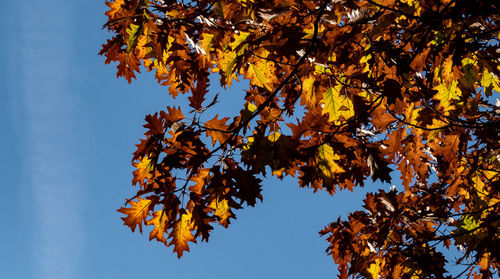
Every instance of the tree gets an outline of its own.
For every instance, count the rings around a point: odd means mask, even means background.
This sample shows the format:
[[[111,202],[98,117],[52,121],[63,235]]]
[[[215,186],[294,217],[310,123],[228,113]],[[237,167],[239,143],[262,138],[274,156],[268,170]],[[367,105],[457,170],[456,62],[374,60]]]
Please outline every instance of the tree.
[[[340,279],[358,275],[364,278],[446,278],[457,277],[490,278],[499,272],[499,246],[500,101],[492,101],[500,91],[500,2],[484,0],[242,0],[184,1],[162,0],[112,0],[107,2],[109,20],[104,26],[115,35],[104,44],[100,54],[106,56],[106,63],[117,62],[117,75],[130,82],[140,70],[155,71],[157,82],[168,87],[170,95],[189,94],[190,112],[175,106],[146,117],[145,139],[141,139],[133,156],[133,184],[139,185],[138,193],[117,211],[125,214],[124,223],[132,229],[151,226],[150,240],[155,239],[173,248],[179,257],[188,249],[188,242],[207,241],[215,223],[227,227],[238,209],[261,201],[261,178],[269,173],[278,177],[295,176],[300,186],[329,192],[362,187],[367,179],[389,183],[399,174],[404,190],[369,192],[363,202],[363,211],[352,212],[345,220],[337,219],[320,232],[328,242],[327,252],[338,266]],[[206,119],[204,112],[216,106],[218,96],[208,92],[209,77],[217,72],[222,86],[229,87],[233,81],[242,78],[249,80],[244,107],[233,117]],[[463,272],[451,275],[447,273],[452,262],[463,266]],[[460,248],[460,257],[453,259],[444,249]]]

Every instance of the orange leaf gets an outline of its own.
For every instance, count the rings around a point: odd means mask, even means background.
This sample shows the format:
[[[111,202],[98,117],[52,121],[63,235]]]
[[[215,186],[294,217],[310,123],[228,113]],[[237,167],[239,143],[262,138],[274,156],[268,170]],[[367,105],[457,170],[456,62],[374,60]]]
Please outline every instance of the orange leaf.
[[[225,142],[229,137],[230,133],[223,131],[227,131],[228,126],[225,124],[229,118],[227,117],[220,119],[218,119],[218,115],[216,115],[213,119],[206,122],[205,121],[206,132],[207,136],[210,136],[212,140],[212,144],[215,144],[216,141],[219,141],[221,143]]]
[[[146,221],[146,217],[149,215],[149,211],[153,209],[158,200],[158,197],[153,196],[146,199],[138,198],[138,202],[130,201],[131,208],[127,208],[123,207],[117,210],[119,212],[129,216],[120,218],[124,221],[124,224],[130,227],[133,233],[138,224],[141,234],[142,232],[142,224]]]
[[[147,221],[146,225],[154,225],[154,229],[150,232],[150,235],[149,240],[155,239],[160,242],[167,244],[167,242],[164,233],[166,233],[168,228],[168,219],[164,210],[159,210],[153,213],[153,218]]]
[[[484,271],[488,269],[490,265],[489,264],[489,253],[484,253],[481,258],[479,262],[478,263],[481,267],[480,266],[480,270]]]
[[[168,113],[164,112],[166,111],[161,111],[160,114],[163,119],[165,119],[167,127],[185,118],[180,108],[172,107],[167,107]]]
[[[207,182],[207,179],[209,174],[209,170],[207,169],[201,169],[197,174],[190,179],[196,183],[196,184],[190,187],[189,188],[190,191],[199,194],[201,194],[203,188]]]
[[[196,240],[192,232],[194,229],[194,223],[192,220],[192,213],[186,210],[183,215],[182,212],[180,218],[176,223],[174,229],[172,233],[173,234],[173,238],[169,245],[174,245],[174,250],[177,254],[178,258],[182,257],[184,250],[189,252],[189,248],[188,243],[190,241],[196,243]]]
[[[115,18],[115,14],[120,10],[122,5],[124,4],[124,0],[113,0],[115,1],[107,2],[106,1],[106,5],[111,9],[106,12],[105,11],[105,15],[109,17],[109,19],[113,19]]]

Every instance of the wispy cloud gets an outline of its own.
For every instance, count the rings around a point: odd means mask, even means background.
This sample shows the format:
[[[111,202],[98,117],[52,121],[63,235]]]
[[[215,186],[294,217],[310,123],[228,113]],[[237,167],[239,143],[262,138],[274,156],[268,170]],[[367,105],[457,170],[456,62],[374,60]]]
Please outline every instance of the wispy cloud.
[[[84,233],[81,206],[82,202],[80,165],[77,157],[79,137],[75,131],[76,120],[73,112],[77,104],[70,91],[72,66],[72,36],[71,27],[72,1],[54,0],[52,1],[30,1],[19,4],[22,17],[20,40],[20,60],[22,71],[20,99],[22,98],[20,109],[24,111],[25,126],[23,131],[23,161],[26,179],[31,188],[32,198],[32,218],[33,225],[32,238],[33,248],[32,259],[38,278],[65,279],[79,278],[79,267],[80,255],[83,248]]]

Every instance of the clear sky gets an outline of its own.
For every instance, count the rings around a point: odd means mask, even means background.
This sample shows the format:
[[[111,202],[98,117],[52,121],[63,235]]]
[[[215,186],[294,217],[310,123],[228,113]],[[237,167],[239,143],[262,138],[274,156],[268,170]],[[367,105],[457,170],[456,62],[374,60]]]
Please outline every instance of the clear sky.
[[[142,127],[145,115],[163,109],[168,105],[187,105],[182,98],[174,100],[169,97],[165,87],[158,86],[150,74],[143,74],[130,85],[123,79],[117,79],[115,65],[104,65],[104,58],[96,55],[110,34],[100,28],[106,22],[104,1],[27,0],[2,2],[0,49],[1,130],[0,149],[2,157],[0,164],[3,190],[0,199],[1,222],[0,229],[0,278],[48,278],[53,279],[98,278],[311,278],[336,275],[337,271],[330,257],[325,254],[327,243],[318,233],[325,225],[350,211],[361,208],[361,191],[341,193],[333,197],[321,192],[314,194],[308,189],[299,189],[294,179],[280,181],[274,178],[264,179],[264,201],[255,207],[237,211],[237,216],[228,229],[217,227],[208,243],[190,244],[192,250],[179,260],[169,247],[148,240],[148,234],[132,233],[129,228],[122,225],[121,214],[115,211],[137,190],[131,186],[132,172],[131,160],[135,147],[144,131]],[[220,114],[230,114],[225,109],[242,104],[242,86],[236,86],[227,91],[217,88],[217,82],[211,89],[220,93],[223,101],[217,109]],[[390,185],[367,185],[368,190],[388,189]]]

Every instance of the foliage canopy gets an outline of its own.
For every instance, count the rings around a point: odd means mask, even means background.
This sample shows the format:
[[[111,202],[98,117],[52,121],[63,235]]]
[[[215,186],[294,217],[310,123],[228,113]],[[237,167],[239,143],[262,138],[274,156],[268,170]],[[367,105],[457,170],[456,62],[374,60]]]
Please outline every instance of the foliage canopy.
[[[363,202],[363,211],[352,212],[347,219],[334,221],[320,232],[328,242],[327,252],[338,266],[340,279],[358,275],[364,278],[430,278],[459,277],[490,278],[499,272],[499,235],[500,101],[494,102],[500,91],[500,2],[484,0],[230,0],[192,1],[151,0],[111,0],[106,3],[108,20],[104,26],[114,34],[103,46],[100,54],[106,56],[106,63],[117,62],[117,75],[130,82],[140,70],[154,71],[157,82],[168,87],[170,95],[188,94],[191,111],[174,106],[146,117],[146,133],[133,156],[133,183],[139,186],[137,193],[119,212],[125,214],[124,223],[132,229],[151,226],[150,237],[172,247],[179,257],[189,249],[188,242],[207,241],[215,222],[227,228],[237,209],[262,201],[260,178],[269,173],[278,177],[295,176],[300,186],[330,192],[364,186],[367,179],[391,183],[391,170],[399,174],[403,186],[396,190],[368,193]],[[208,91],[209,76],[218,72],[221,86],[229,87],[235,79],[246,78],[249,82],[242,111],[233,117],[207,119],[204,112],[216,106],[218,96]],[[454,259],[442,250],[458,247],[462,254]],[[449,266],[457,262],[464,271],[449,275]]]

